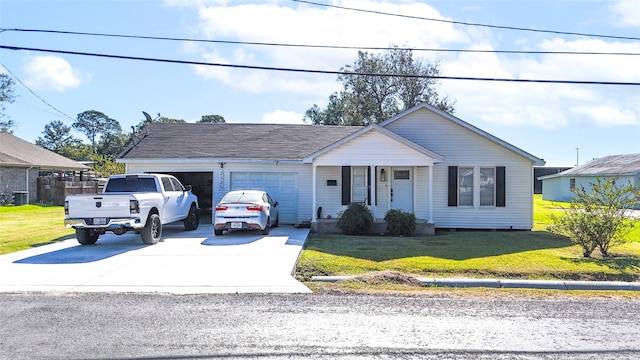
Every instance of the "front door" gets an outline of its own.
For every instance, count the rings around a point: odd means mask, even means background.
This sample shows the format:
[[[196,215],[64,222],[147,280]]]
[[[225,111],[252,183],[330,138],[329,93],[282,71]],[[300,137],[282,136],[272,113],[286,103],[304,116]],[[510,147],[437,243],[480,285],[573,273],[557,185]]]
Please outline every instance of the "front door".
[[[392,168],[390,198],[392,209],[397,209],[409,212],[413,212],[413,179],[412,168],[396,168]]]

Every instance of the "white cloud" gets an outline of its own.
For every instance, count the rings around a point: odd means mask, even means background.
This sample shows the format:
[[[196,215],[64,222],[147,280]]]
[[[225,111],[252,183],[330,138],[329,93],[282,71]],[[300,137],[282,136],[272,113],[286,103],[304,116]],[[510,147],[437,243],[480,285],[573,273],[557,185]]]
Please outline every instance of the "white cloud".
[[[603,127],[640,124],[640,107],[634,86],[588,85],[460,81],[445,81],[441,87],[453,98],[458,99],[458,115],[462,117],[476,117],[494,124],[515,126],[528,125],[548,129],[564,128],[576,124],[590,124]],[[640,82],[640,69],[634,56],[590,55],[571,55],[509,56],[490,54],[460,54],[457,59],[443,63],[443,75],[458,76],[555,80],[574,80],[620,82]],[[640,52],[640,44],[590,40],[568,41],[561,39],[550,39],[541,42],[535,50],[587,52]]]
[[[25,65],[24,70],[27,74],[27,78],[25,82],[29,87],[35,90],[52,90],[58,92],[63,92],[69,89],[79,87],[83,81],[78,71],[74,69],[65,59],[54,56],[36,56],[29,59]]]
[[[612,5],[610,7],[612,22],[613,25],[619,27],[640,27],[640,1],[636,0],[618,0]]]
[[[262,123],[277,124],[305,124],[302,120],[303,114],[298,113],[290,111],[280,110],[274,110],[276,111],[265,113],[263,116],[261,121]]]
[[[291,3],[264,3],[201,7],[200,12],[200,26],[203,36],[223,40],[282,43],[284,38],[290,44],[386,47],[392,45],[419,47],[439,47],[445,44],[463,43],[468,41],[467,35],[456,29],[450,24],[392,17],[385,17],[383,22],[380,15],[352,12],[331,8],[325,9],[302,4],[294,8],[286,6]],[[345,65],[353,63],[357,56],[357,49],[330,49],[237,45],[229,46],[217,44],[215,48],[200,46],[201,56],[208,61],[213,58],[225,63],[276,67],[285,68],[337,71]],[[227,69],[218,69],[211,67],[198,67],[198,73],[206,78],[219,80],[228,85],[258,93],[279,91],[296,93],[300,96],[317,97],[319,92],[325,97],[339,89],[335,75],[318,75],[299,73],[275,72]],[[360,1],[349,6],[387,12],[437,18],[443,18],[433,7],[422,3],[382,3],[370,1]]]
[[[451,24],[354,12],[299,4],[292,7],[291,3],[275,1],[257,4],[239,3],[201,5],[199,12],[199,28],[204,37],[213,39],[276,43],[383,47],[394,45],[430,48],[459,48],[492,50],[501,35],[500,31],[456,26]],[[617,86],[463,81],[443,80],[437,91],[457,101],[457,115],[464,119],[476,119],[506,126],[531,126],[548,129],[566,128],[576,124],[607,126],[640,123],[640,107],[632,87]],[[575,80],[625,82],[640,82],[640,69],[635,56],[579,55],[514,55],[490,53],[468,53],[432,55],[426,52],[413,52],[417,56],[432,62],[438,55],[441,59],[442,75],[448,76],[520,79]],[[355,61],[357,50],[213,44],[190,45],[189,51],[209,62],[302,69],[336,70]],[[300,98],[323,106],[322,101],[341,87],[334,75],[326,75],[199,66],[194,69],[201,76],[253,94],[282,93],[282,96]],[[639,43],[599,40],[568,40],[557,37],[543,40],[515,39],[511,46],[528,50],[590,52],[640,52]],[[404,1],[395,3],[360,0],[348,3],[349,7],[399,14],[416,15],[429,18],[446,19],[437,10],[427,4]],[[640,1],[617,2],[615,8],[624,13],[639,13],[634,9]],[[286,112],[278,111],[264,115],[265,120],[287,119]],[[295,123],[300,123],[301,114],[291,113]]]

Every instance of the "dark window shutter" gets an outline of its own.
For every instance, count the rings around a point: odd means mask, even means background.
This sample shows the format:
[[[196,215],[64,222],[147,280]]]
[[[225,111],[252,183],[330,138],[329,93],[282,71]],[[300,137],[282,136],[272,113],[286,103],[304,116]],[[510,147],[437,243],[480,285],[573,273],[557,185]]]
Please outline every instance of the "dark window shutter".
[[[448,206],[456,206],[458,205],[457,201],[458,197],[458,166],[449,166],[448,169]]]
[[[371,167],[369,165],[367,168],[367,172],[366,176],[367,180],[367,201],[368,205],[371,205],[371,180],[372,180],[370,176],[371,171]]]
[[[342,169],[342,205],[346,205],[350,204],[351,200],[350,196],[351,192],[351,167],[349,166],[343,166]]]
[[[496,167],[496,207],[506,207],[506,186],[505,167],[503,166],[501,167]]]

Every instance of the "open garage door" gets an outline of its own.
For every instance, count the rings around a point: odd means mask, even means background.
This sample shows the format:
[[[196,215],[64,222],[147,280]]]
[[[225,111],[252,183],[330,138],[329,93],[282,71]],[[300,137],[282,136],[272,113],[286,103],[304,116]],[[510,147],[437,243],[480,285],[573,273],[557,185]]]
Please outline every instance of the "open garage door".
[[[185,185],[191,185],[193,189],[193,193],[198,196],[198,202],[201,209],[204,214],[210,213],[212,208],[212,190],[213,172],[171,172],[167,174],[175,176],[179,181]]]
[[[298,177],[297,173],[263,172],[231,172],[231,190],[260,190],[267,191],[274,200],[278,202],[279,220],[280,224],[295,224],[297,221],[298,197]]]

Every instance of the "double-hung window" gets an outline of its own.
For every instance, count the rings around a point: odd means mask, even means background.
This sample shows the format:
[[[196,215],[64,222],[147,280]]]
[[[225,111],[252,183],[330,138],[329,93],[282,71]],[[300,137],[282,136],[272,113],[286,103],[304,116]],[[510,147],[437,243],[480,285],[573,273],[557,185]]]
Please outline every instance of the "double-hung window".
[[[495,206],[495,168],[491,167],[492,168],[480,168],[480,206]]]
[[[506,207],[506,171],[504,166],[491,167],[453,166],[449,166],[448,171],[448,206],[475,207]]]

